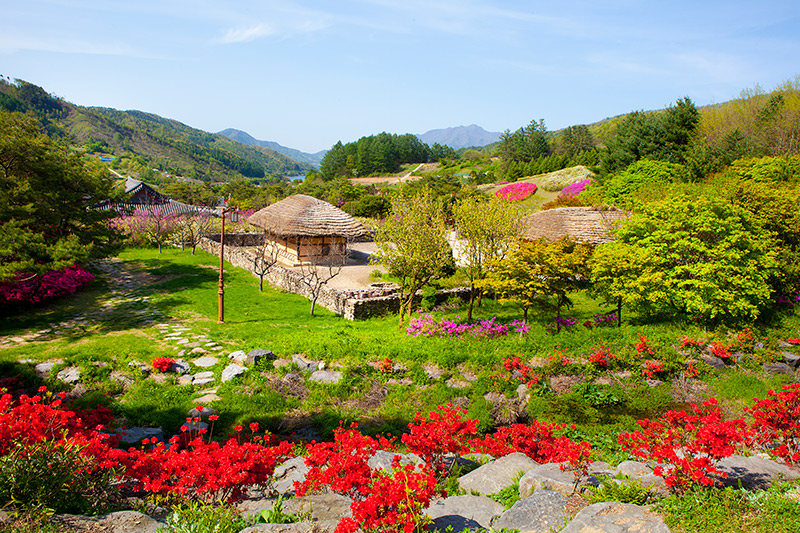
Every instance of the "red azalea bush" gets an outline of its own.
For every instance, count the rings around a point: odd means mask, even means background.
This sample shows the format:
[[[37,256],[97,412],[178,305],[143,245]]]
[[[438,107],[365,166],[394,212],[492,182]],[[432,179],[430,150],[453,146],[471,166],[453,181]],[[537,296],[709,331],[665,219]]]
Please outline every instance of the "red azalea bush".
[[[750,433],[743,419],[723,420],[723,415],[715,399],[711,398],[700,406],[692,404],[691,412],[670,410],[657,420],[646,419],[638,422],[642,430],[621,434],[618,440],[624,449],[643,459],[655,462],[654,474],[664,477],[668,486],[677,490],[684,490],[696,485],[711,486],[715,483],[712,475],[726,477],[725,473],[715,468],[720,459],[733,455],[737,445],[748,442]]]
[[[19,274],[14,281],[0,283],[0,304],[13,302],[36,303],[53,299],[74,293],[94,280],[95,276],[78,265],[73,265],[62,270],[55,270],[48,272],[41,276],[26,274]]]
[[[445,457],[452,454],[459,455],[468,451],[467,444],[470,438],[475,436],[477,432],[478,420],[463,419],[467,411],[450,403],[445,406],[439,406],[438,410],[430,412],[428,416],[423,416],[417,412],[413,422],[408,425],[409,433],[401,435],[401,440],[412,452],[418,455],[437,472],[445,471]]]
[[[507,358],[503,363],[505,368],[513,375],[516,370],[517,374],[517,379],[526,384],[529,388],[533,387],[539,383],[540,377],[536,374],[532,368],[518,357]]]
[[[152,362],[152,367],[160,372],[164,373],[168,372],[172,364],[176,362],[175,360],[169,357],[156,357]]]
[[[611,362],[617,358],[617,356],[611,352],[610,348],[600,345],[589,356],[589,362],[597,367],[607,368]]]
[[[537,185],[533,183],[521,182],[512,183],[501,188],[495,194],[498,199],[509,201],[520,201],[534,194],[537,189]]]
[[[731,354],[728,346],[720,342],[713,342],[708,347],[709,351],[715,356],[721,359],[729,359],[731,356]]]
[[[754,418],[753,427],[755,434],[755,442],[763,446],[788,463],[793,464],[800,463],[800,384],[785,385],[781,391],[777,392],[769,390],[765,399],[754,399],[755,404],[747,409]]]

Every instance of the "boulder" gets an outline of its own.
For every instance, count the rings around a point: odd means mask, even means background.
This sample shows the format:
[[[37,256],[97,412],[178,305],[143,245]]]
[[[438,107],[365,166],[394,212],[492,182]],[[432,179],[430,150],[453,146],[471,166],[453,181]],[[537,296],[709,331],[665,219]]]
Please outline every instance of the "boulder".
[[[263,359],[268,360],[275,360],[276,358],[275,354],[269,350],[259,348],[247,352],[246,356],[244,361],[246,365],[251,366],[257,364],[259,360]]]
[[[529,497],[536,489],[549,489],[568,496],[576,492],[580,492],[587,486],[597,487],[600,481],[593,475],[580,476],[576,481],[576,473],[565,469],[562,471],[560,463],[549,463],[536,466],[525,473],[519,481],[519,492],[521,498]]]
[[[770,363],[766,363],[762,365],[763,370],[767,373],[772,374],[791,374],[793,371],[792,367],[782,362],[774,362]]]
[[[458,478],[459,486],[467,492],[477,491],[481,495],[490,495],[512,485],[519,474],[525,473],[540,464],[522,453],[515,452],[480,467]]]
[[[285,524],[259,524],[245,528],[239,533],[333,533],[339,521],[337,520],[328,520],[319,522],[300,522]]]
[[[645,463],[630,460],[626,460],[619,463],[615,470],[620,475],[629,477],[634,479],[653,474],[653,469]]]
[[[273,486],[278,494],[294,493],[294,483],[304,481],[310,469],[305,463],[304,457],[294,457],[279,465],[275,469],[273,477]]]
[[[150,439],[154,437],[160,441],[164,441],[164,435],[161,428],[137,427],[121,429],[115,430],[115,433],[120,436],[121,443],[133,444],[137,443],[146,438]]]
[[[234,363],[231,363],[222,371],[221,378],[222,383],[230,381],[243,374],[247,371],[247,368]]]
[[[368,461],[368,466],[373,469],[378,470],[391,470],[394,461],[394,457],[399,457],[400,464],[415,464],[423,462],[417,457],[410,454],[402,454],[390,452],[383,450],[378,450]]]
[[[48,361],[37,364],[34,368],[36,374],[38,378],[44,379],[48,379],[53,367],[57,364],[63,363],[63,360],[58,360]]]
[[[504,512],[504,505],[484,496],[462,495],[460,496],[453,496],[440,500],[427,508],[425,512],[433,521],[432,528],[439,531],[445,531],[448,527],[452,527],[452,531],[459,532],[465,529],[489,529],[492,520]]]
[[[776,479],[793,480],[800,477],[800,471],[768,458],[759,456],[742,456],[734,455],[720,460],[717,467],[726,473],[728,477],[721,480],[725,485],[736,486],[740,483],[744,488],[749,489],[766,490]]]
[[[493,530],[508,529],[516,529],[523,533],[548,533],[561,527],[567,517],[565,511],[568,500],[566,496],[552,490],[538,489],[531,496],[519,500],[509,509],[492,522]]]
[[[321,368],[319,362],[308,359],[304,355],[300,354],[293,354],[292,357],[292,361],[297,365],[300,370],[304,370],[315,371]]]
[[[790,352],[786,351],[782,352],[783,362],[788,365],[795,369],[797,369],[800,364],[800,356]]]
[[[191,370],[189,364],[180,359],[170,364],[168,371],[182,375],[189,374]]]
[[[75,515],[57,515],[51,518],[54,523],[65,527],[70,531],[89,531],[101,533],[156,533],[164,524],[142,513],[134,511],[121,511],[94,517]]]
[[[290,498],[283,503],[283,508],[285,512],[292,513],[305,518],[307,517],[314,521],[322,522],[332,520],[338,521],[347,516],[351,516],[351,505],[353,500],[346,496],[330,492],[328,493],[307,495],[300,497]]]
[[[560,533],[670,533],[669,529],[660,516],[647,508],[631,504],[615,502],[601,502],[586,507],[579,511],[575,516]]]
[[[203,368],[209,368],[215,366],[219,360],[215,357],[211,356],[205,356],[194,360],[192,363],[195,366]]]
[[[68,367],[58,372],[56,376],[57,379],[67,384],[74,384],[79,382],[81,377],[81,370],[77,367]]]
[[[334,384],[340,383],[342,376],[341,372],[321,370],[317,370],[312,373],[309,379],[312,381],[319,383]]]
[[[723,360],[720,358],[711,354],[703,353],[701,355],[701,359],[704,363],[713,368],[720,370],[725,369],[726,366]]]

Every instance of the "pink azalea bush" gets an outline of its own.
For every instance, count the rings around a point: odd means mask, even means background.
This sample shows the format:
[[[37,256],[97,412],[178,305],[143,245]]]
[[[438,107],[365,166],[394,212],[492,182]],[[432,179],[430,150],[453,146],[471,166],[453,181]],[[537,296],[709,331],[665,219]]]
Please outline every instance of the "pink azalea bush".
[[[595,182],[595,180],[591,178],[587,178],[587,179],[579,181],[575,183],[570,184],[563,188],[559,195],[560,197],[571,198],[576,196],[583,192],[587,186],[591,183]]]
[[[507,335],[510,326],[494,322],[496,317],[486,320],[482,320],[471,324],[463,323],[444,318],[437,322],[430,314],[422,313],[412,318],[406,331],[411,336],[463,338],[466,334],[476,338],[493,338]],[[523,335],[531,328],[523,322],[515,320],[511,326],[517,334]]]
[[[501,188],[495,194],[497,198],[508,201],[516,201],[523,200],[535,193],[537,189],[537,185],[533,183],[521,182],[512,183]]]
[[[61,270],[56,270],[48,272],[40,277],[28,274],[21,274],[13,281],[0,283],[0,304],[14,302],[20,302],[35,303],[53,299],[73,293],[92,282],[96,277],[78,265],[74,265]]]

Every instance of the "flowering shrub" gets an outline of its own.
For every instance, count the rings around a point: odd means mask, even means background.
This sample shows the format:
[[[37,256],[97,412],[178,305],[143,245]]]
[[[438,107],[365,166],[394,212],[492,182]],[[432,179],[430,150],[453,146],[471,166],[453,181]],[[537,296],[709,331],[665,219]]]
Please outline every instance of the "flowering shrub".
[[[526,384],[529,388],[533,387],[539,383],[540,377],[534,373],[533,369],[519,358],[517,356],[505,359],[503,363],[505,368],[513,374],[516,370],[518,380]]]
[[[690,412],[670,410],[657,420],[646,419],[638,422],[641,430],[620,435],[619,441],[623,449],[645,460],[655,462],[654,474],[664,477],[668,487],[681,491],[695,485],[713,486],[714,480],[711,475],[726,477],[725,473],[716,468],[718,461],[734,453],[736,445],[746,443],[750,437],[743,418],[725,421],[715,399],[711,398],[700,406],[693,404]]]
[[[160,372],[164,373],[168,372],[172,364],[176,362],[175,360],[169,357],[156,357],[152,362],[152,367]]]
[[[680,343],[681,347],[694,351],[698,351],[702,350],[705,345],[703,341],[694,339],[685,335],[681,337]]]
[[[559,195],[560,197],[571,198],[576,196],[583,192],[588,185],[595,182],[595,180],[591,178],[585,179],[568,185],[562,189]]]
[[[635,348],[638,355],[645,356],[654,356],[654,351],[650,345],[649,341],[645,335],[640,334],[638,337],[639,341],[635,344]]]
[[[589,356],[589,362],[594,365],[598,367],[606,368],[612,360],[616,359],[616,355],[612,353],[608,347],[600,345]]]
[[[787,341],[789,343],[795,345],[800,345],[800,338],[788,338]]]
[[[644,367],[642,371],[643,375],[648,378],[653,379],[657,373],[658,374],[663,373],[665,370],[663,366],[663,362],[659,360],[645,360],[644,363]]]
[[[753,426],[755,434],[755,442],[764,446],[776,455],[791,464],[800,463],[800,384],[784,385],[780,393],[769,389],[767,398],[761,400],[755,399],[755,405],[745,409],[751,412],[754,419]]]
[[[575,328],[577,323],[577,319],[571,318],[567,318],[557,317],[553,323],[549,323],[545,325],[545,330],[551,334],[555,334],[563,330],[570,332]]]
[[[385,358],[379,362],[376,368],[381,372],[385,374],[389,374],[393,373],[393,364],[390,358]]]
[[[406,330],[408,335],[416,337],[420,336],[437,337],[448,337],[463,338],[467,334],[477,338],[493,338],[503,336],[507,334],[509,326],[501,324],[495,322],[496,316],[488,320],[482,320],[472,324],[464,324],[443,318],[437,323],[430,314],[420,312],[420,315],[411,319]],[[521,336],[530,329],[523,321],[514,321],[512,325]]]
[[[712,342],[708,347],[709,351],[714,355],[722,359],[727,359],[731,357],[731,352],[730,354],[729,348],[720,342]]]
[[[35,303],[50,300],[74,293],[94,280],[95,276],[78,265],[74,265],[61,270],[49,271],[40,277],[31,275],[19,274],[14,282],[0,282],[0,304],[8,302],[16,302]]]
[[[611,312],[606,314],[601,314],[603,313],[593,315],[592,320],[594,327],[600,327],[615,326],[618,322],[618,316],[615,312]]]
[[[430,412],[425,418],[418,412],[413,422],[408,425],[409,433],[402,435],[401,440],[412,452],[418,455],[431,467],[437,472],[443,472],[445,468],[445,457],[452,454],[459,455],[468,451],[467,444],[469,438],[474,437],[477,431],[478,421],[462,418],[467,413],[464,409],[448,404],[444,406],[439,406],[437,410]]]
[[[537,188],[537,185],[533,183],[521,182],[512,183],[501,188],[495,194],[497,198],[508,201],[517,201],[522,200],[534,194]]]

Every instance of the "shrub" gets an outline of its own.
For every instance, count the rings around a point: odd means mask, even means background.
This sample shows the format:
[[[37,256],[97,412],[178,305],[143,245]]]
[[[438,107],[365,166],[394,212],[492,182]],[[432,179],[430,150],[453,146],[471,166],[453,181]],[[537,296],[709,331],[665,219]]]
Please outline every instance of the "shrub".
[[[23,274],[16,276],[16,280],[12,282],[0,282],[0,305],[11,303],[36,303],[54,299],[74,293],[94,280],[95,276],[78,265],[74,265],[61,270],[56,270],[45,273],[42,277]]]
[[[537,188],[537,185],[533,183],[523,182],[518,182],[507,185],[496,191],[495,196],[499,199],[509,201],[518,201],[523,200],[534,194]]]

